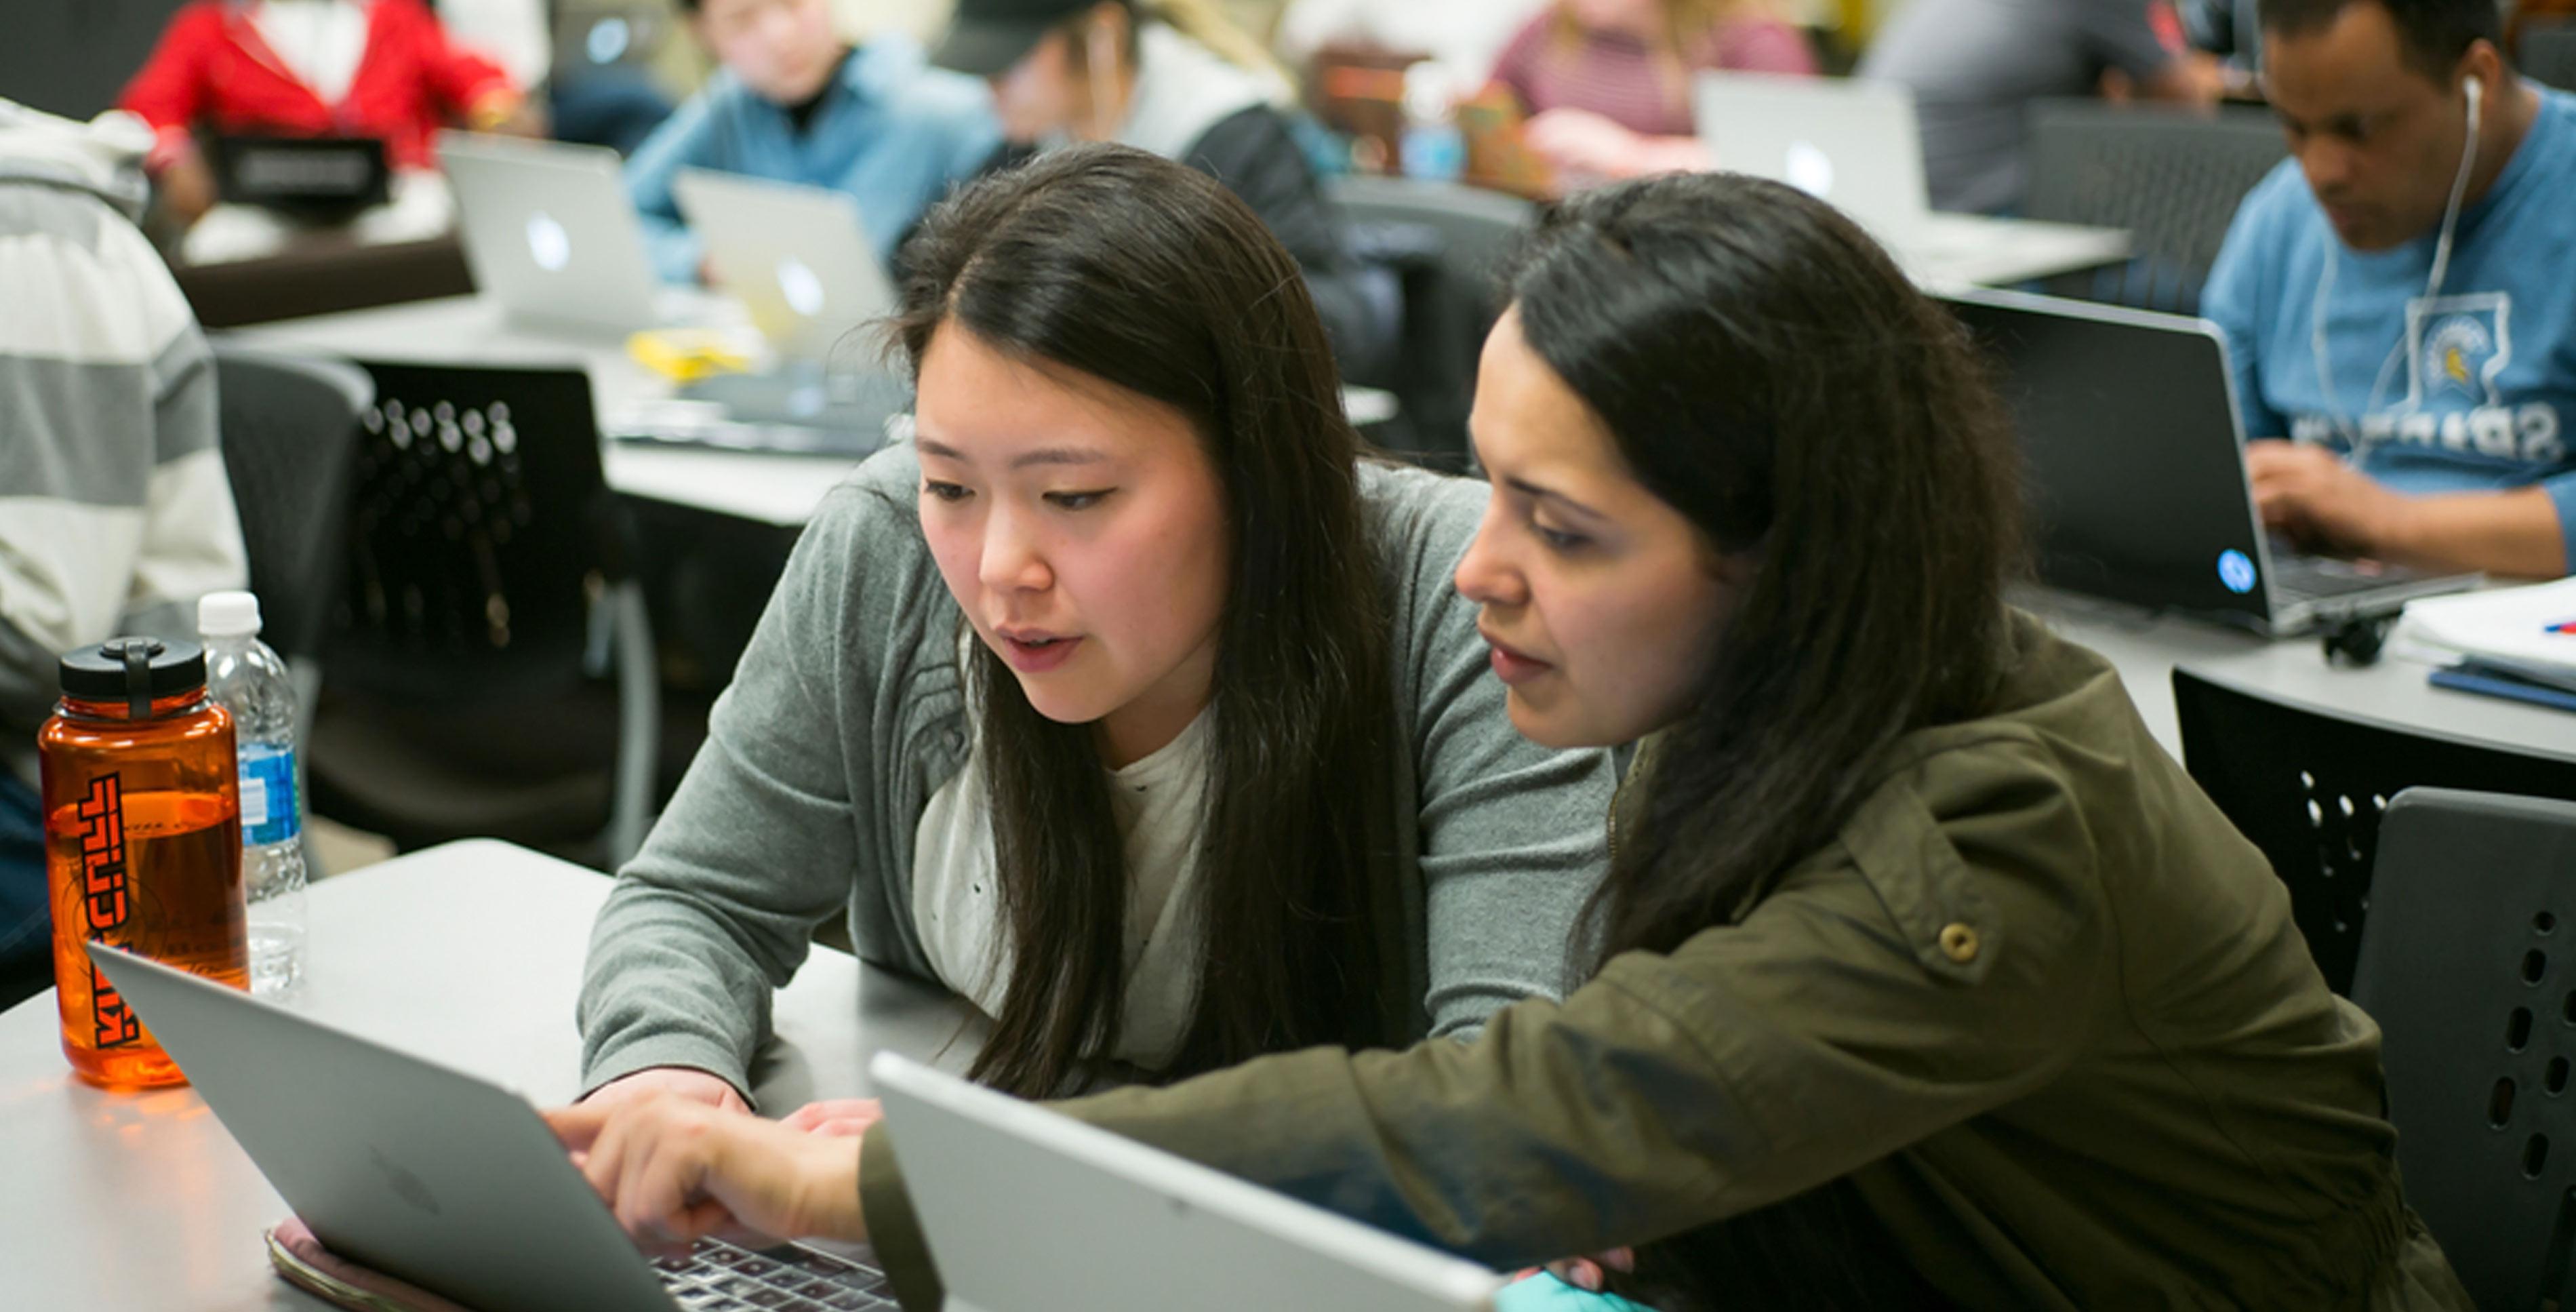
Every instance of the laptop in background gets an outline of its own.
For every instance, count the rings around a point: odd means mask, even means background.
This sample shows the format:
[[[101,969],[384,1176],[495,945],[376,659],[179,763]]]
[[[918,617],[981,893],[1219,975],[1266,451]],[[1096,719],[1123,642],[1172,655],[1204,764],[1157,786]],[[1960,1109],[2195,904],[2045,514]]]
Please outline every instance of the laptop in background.
[[[2126,258],[2126,235],[2059,223],[1936,212],[1931,207],[1912,91],[1899,84],[1859,79],[1798,77],[1772,74],[1703,72],[1693,79],[1697,132],[1720,168],[1785,183],[1827,201],[1861,224],[1917,279],[1946,284],[2009,283]]]
[[[622,183],[622,165],[614,150],[447,131],[438,137],[437,156],[456,193],[466,254],[478,289],[498,302],[510,318],[525,324],[620,335],[663,325],[668,321],[636,218]]]
[[[1193,1312],[1487,1312],[1504,1278],[1481,1267],[888,1053],[872,1061],[869,1073],[899,1139],[907,1186],[946,1287],[948,1312],[1128,1312],[1145,1308]]]
[[[532,1106],[516,1093],[358,1037],[206,979],[94,942],[86,950],[269,1182],[332,1253],[482,1312],[556,1312],[570,1308],[620,1312],[744,1312],[756,1308],[803,1312],[892,1312],[896,1305],[870,1255],[851,1260],[798,1244],[754,1250],[704,1240],[685,1258],[647,1259],[623,1231]]]
[[[874,359],[874,344],[854,341],[853,333],[895,312],[896,291],[865,230],[854,199],[842,192],[692,168],[676,173],[673,192],[689,225],[704,243],[724,291],[742,301],[760,331],[784,357],[826,361],[836,352]]]
[[[2246,475],[2233,379],[2222,334],[2208,321],[2007,291],[1966,290],[1944,296],[1992,361],[2020,442],[2042,579],[2053,587],[2156,609],[2184,612],[2284,637],[2350,618],[2394,612],[2409,598],[2468,588],[2476,575],[2427,575],[2395,567],[2306,555],[2262,530]]]

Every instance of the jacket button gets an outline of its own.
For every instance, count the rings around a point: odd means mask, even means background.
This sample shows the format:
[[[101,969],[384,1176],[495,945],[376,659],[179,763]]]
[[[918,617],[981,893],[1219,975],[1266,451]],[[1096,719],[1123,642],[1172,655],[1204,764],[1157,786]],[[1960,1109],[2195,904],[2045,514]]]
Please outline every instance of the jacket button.
[[[1979,950],[1979,940],[1976,931],[1965,924],[1955,922],[1946,926],[1940,933],[1939,940],[1942,951],[1955,963],[1965,965],[1975,961]]]

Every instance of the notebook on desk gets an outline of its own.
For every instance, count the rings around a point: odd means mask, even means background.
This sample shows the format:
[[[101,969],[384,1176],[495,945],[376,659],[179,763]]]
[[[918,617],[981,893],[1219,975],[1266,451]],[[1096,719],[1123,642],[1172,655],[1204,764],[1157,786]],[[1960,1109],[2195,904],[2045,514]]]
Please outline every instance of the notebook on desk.
[[[622,183],[622,164],[614,150],[445,131],[437,140],[438,159],[457,196],[465,252],[478,290],[498,303],[512,320],[541,327],[618,336],[680,321],[679,297],[665,296],[647,257],[642,232]]]
[[[2042,580],[2055,587],[2146,607],[2202,616],[2281,637],[2347,619],[2393,612],[2409,599],[2471,587],[2476,575],[2437,575],[2304,554],[2262,531],[2245,470],[2241,432],[2223,336],[2206,321],[2012,292],[1972,290],[1945,297],[1999,369],[1998,382],[2020,440]]]

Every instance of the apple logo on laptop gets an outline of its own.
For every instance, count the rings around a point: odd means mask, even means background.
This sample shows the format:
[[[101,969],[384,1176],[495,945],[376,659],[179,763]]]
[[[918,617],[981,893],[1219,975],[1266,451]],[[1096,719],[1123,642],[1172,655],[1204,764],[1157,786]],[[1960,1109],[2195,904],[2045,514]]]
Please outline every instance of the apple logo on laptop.
[[[550,273],[562,271],[569,264],[570,250],[569,235],[561,223],[545,212],[539,210],[528,219],[527,233],[532,259],[539,268]]]
[[[1836,181],[1834,164],[1824,151],[1806,140],[1792,142],[1787,151],[1784,162],[1785,180],[1801,191],[1821,199],[1830,197]]]
[[[433,1215],[440,1215],[441,1209],[433,1194],[417,1176],[393,1162],[374,1146],[370,1145],[371,1162],[384,1178],[394,1194],[408,1205]]]
[[[807,265],[791,255],[780,262],[777,271],[777,281],[789,307],[802,317],[811,318],[819,316],[824,307],[826,298],[821,280]]]

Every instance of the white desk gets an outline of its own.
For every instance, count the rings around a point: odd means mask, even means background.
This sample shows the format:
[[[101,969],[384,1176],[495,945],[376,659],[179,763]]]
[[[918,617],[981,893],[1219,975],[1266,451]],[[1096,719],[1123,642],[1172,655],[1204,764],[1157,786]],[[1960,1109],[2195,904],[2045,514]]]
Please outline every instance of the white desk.
[[[2110,658],[2157,740],[2179,759],[2181,747],[2171,686],[2171,672],[2178,663],[2206,678],[2301,707],[2324,711],[2423,736],[2489,746],[2540,757],[2576,761],[2576,718],[2564,712],[2430,686],[2427,677],[2434,663],[2407,651],[2402,627],[2378,663],[2360,668],[2327,665],[2315,637],[2274,641],[2209,623],[2173,617],[2154,617],[2112,604],[2050,594],[2021,597],[2061,634]]]
[[[56,1000],[50,990],[0,1015],[0,1308],[161,1311],[326,1308],[271,1276],[260,1234],[289,1210],[190,1088],[111,1095],[75,1080],[59,1050]],[[578,1041],[572,1013],[591,920],[612,885],[605,877],[503,843],[450,843],[318,884],[311,893],[311,974],[299,1006],[319,1020],[522,1091],[542,1105],[566,1102],[577,1090]],[[764,1112],[779,1116],[816,1097],[863,1096],[865,1060],[889,1047],[961,1071],[979,1037],[951,1045],[965,1012],[946,994],[861,965],[845,954],[818,948],[774,1006],[778,1039],[753,1074]]]
[[[2126,230],[1964,214],[1934,213],[1914,232],[1887,244],[1908,275],[1928,290],[1941,291],[1974,286],[2007,287],[2063,274],[2118,264],[2130,258],[2133,240]]]
[[[534,330],[511,324],[492,301],[479,296],[447,298],[265,324],[223,334],[227,340],[264,348],[406,363],[583,368],[588,373],[603,432],[616,432],[636,407],[673,396],[674,384],[633,360],[621,336]],[[856,466],[848,459],[730,452],[611,441],[605,444],[603,467],[608,484],[621,494],[692,507],[790,529],[806,524],[824,496]],[[1353,424],[1383,423],[1396,412],[1392,394],[1372,389],[1346,388],[1343,401]],[[719,322],[739,307],[709,297],[698,306]]]

